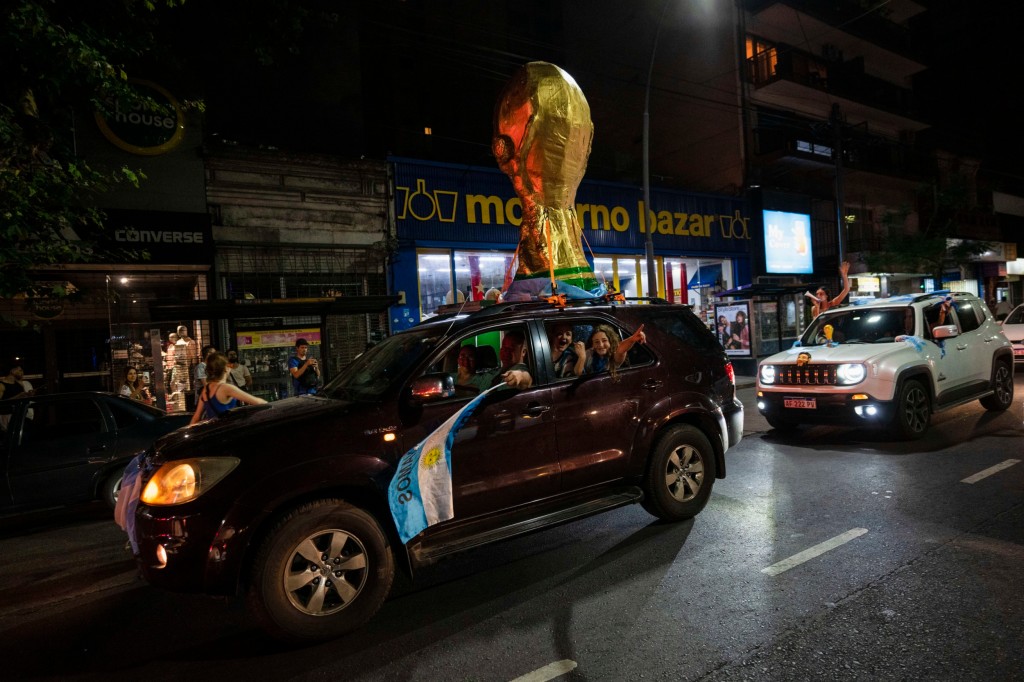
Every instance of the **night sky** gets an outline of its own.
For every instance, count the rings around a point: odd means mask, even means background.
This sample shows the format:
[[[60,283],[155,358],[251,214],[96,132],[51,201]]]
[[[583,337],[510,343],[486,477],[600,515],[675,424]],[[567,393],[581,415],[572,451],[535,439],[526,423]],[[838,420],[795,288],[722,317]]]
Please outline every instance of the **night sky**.
[[[206,132],[245,144],[377,158],[393,152],[421,158],[490,164],[490,110],[497,92],[516,67],[529,59],[563,60],[557,36],[565,28],[549,3],[535,0],[477,5],[474,18],[445,10],[459,8],[460,2],[427,3],[421,0],[338,3],[321,0],[226,0],[216,3],[185,3],[170,26],[174,35],[186,37],[190,52],[182,52],[181,90],[193,89],[207,101]],[[1024,181],[1020,163],[1024,148],[1016,102],[1021,79],[1013,70],[1019,11],[1010,3],[970,3],[959,0],[937,0],[927,3],[926,28],[918,45],[927,55],[929,70],[917,80],[919,100],[926,103],[936,140],[964,154],[978,157],[1008,181]],[[300,16],[291,6],[311,7],[300,37],[292,42],[289,22]],[[274,53],[274,64],[259,64],[252,55],[259,51]],[[435,138],[423,138],[423,121],[434,122]],[[657,6],[637,3],[638,13]]]

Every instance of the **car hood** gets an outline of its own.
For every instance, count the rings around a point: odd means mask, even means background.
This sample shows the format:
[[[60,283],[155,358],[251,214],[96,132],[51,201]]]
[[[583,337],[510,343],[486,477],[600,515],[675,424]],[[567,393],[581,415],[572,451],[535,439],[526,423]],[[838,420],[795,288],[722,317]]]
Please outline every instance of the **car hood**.
[[[1024,324],[1004,324],[1002,326],[1002,330],[1007,339],[1014,342],[1019,342],[1024,340]]]
[[[897,343],[871,344],[852,343],[848,344],[837,344],[833,346],[796,346],[763,359],[760,364],[795,364],[802,353],[807,353],[811,357],[807,362],[812,364],[825,363],[829,364],[868,362],[885,355],[890,354],[909,342],[902,341]]]
[[[180,450],[194,451],[197,445],[229,439],[235,440],[243,434],[247,442],[266,429],[291,428],[295,423],[315,420],[325,415],[342,416],[359,408],[359,403],[313,396],[301,396],[259,405],[234,408],[220,417],[182,428],[160,438],[155,445],[155,453],[171,459]]]

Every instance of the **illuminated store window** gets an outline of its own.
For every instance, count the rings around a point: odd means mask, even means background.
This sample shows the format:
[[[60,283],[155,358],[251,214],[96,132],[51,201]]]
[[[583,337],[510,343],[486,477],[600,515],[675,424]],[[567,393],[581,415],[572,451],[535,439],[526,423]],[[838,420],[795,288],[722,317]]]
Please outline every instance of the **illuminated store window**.
[[[594,271],[598,284],[605,283],[608,288],[619,290],[618,284],[616,280],[616,275],[613,264],[613,258],[609,257],[594,257]]]
[[[511,265],[514,256],[514,252],[480,251],[456,251],[454,255],[456,288],[470,300],[482,300],[487,292],[493,289],[500,291],[503,287],[505,275]]]
[[[664,298],[670,302],[685,304],[689,304],[688,293],[688,277],[690,271],[684,259],[674,258],[665,258],[663,267],[665,275],[665,287]]]
[[[439,306],[446,303],[446,299],[457,298],[464,299],[452,296],[452,276],[449,251],[440,251],[418,250],[417,255],[417,262],[419,286],[420,312],[421,319],[435,315]]]

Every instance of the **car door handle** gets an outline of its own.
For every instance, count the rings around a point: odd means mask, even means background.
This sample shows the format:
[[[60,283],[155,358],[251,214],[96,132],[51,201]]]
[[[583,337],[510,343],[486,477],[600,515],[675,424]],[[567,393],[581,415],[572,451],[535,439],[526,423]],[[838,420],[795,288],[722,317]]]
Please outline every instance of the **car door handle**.
[[[87,448],[87,454],[94,454],[108,450],[107,449],[107,445],[103,444],[104,445],[97,445],[91,446]]]
[[[646,390],[655,390],[661,387],[664,383],[660,380],[653,379],[649,379],[640,386]]]
[[[538,403],[529,403],[520,416],[527,418],[533,418],[541,415],[547,412],[552,408],[548,405],[542,405]]]

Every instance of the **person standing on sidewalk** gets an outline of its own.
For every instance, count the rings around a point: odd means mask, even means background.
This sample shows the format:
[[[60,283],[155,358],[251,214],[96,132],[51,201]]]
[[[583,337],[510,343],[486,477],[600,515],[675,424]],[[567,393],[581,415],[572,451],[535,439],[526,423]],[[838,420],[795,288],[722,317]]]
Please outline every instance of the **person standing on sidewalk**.
[[[216,348],[212,345],[207,345],[202,348],[200,362],[196,365],[195,372],[195,399],[197,404],[204,385],[205,386],[208,378],[207,371],[207,359],[212,353],[216,352]]]
[[[228,373],[226,379],[227,382],[249,391],[253,383],[252,374],[246,365],[240,364],[238,354],[236,350],[231,350],[227,352],[228,366]]]
[[[321,377],[317,359],[308,355],[309,345],[307,339],[300,338],[295,341],[296,354],[289,359],[288,367],[292,378],[292,384],[295,395],[316,395]]]

